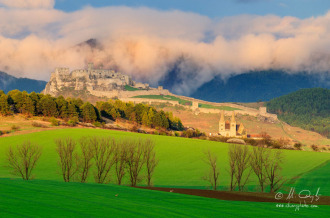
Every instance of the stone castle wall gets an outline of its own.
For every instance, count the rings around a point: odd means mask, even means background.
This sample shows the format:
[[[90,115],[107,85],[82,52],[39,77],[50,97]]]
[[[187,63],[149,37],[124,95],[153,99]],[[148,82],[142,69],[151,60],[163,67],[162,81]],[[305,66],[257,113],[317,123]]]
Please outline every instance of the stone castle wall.
[[[136,98],[118,98],[122,101],[127,102],[132,102],[136,104],[141,103],[148,103],[150,105],[153,103],[168,103],[174,106],[177,105],[179,105],[179,102],[175,101],[166,100],[154,99]]]
[[[92,89],[88,90],[91,94],[96,96],[99,97],[103,97],[112,98],[117,97],[120,99],[130,98],[135,96],[142,95],[167,95],[171,94],[168,90],[164,89],[163,90],[153,89],[148,90],[132,91],[114,90],[110,92],[108,91],[103,91],[91,90]],[[150,99],[144,99],[147,101]],[[154,100],[158,100],[156,99],[152,99],[152,101]]]

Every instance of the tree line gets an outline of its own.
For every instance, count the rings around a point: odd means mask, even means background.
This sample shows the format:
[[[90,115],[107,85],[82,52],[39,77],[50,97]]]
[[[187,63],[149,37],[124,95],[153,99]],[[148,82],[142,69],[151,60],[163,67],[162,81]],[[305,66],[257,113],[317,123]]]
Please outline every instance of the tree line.
[[[239,191],[244,191],[246,185],[249,181],[251,175],[254,173],[257,178],[257,180],[261,192],[264,192],[268,186],[270,192],[276,192],[282,187],[287,180],[281,175],[283,159],[283,155],[281,150],[277,150],[266,148],[263,146],[256,146],[249,149],[249,146],[233,144],[234,145],[229,145],[228,158],[228,173],[230,177],[230,181],[229,190],[232,191],[238,190]],[[217,164],[218,157],[212,151],[206,151],[204,157],[204,161],[209,165],[208,173],[203,178],[208,181],[214,190],[218,189],[220,178],[220,168]]]
[[[273,99],[266,104],[268,111],[272,113],[276,113],[280,119],[292,125],[301,127],[308,130],[315,131],[329,138],[330,136],[330,118],[329,114],[330,108],[330,90],[322,88],[312,88],[310,89],[302,89],[293,93],[286,95]]]
[[[59,170],[64,182],[79,182],[83,183],[87,182],[92,172],[95,182],[101,184],[110,182],[111,178],[115,178],[115,182],[119,185],[121,185],[126,175],[131,186],[135,186],[145,178],[148,186],[152,186],[152,178],[155,169],[158,164],[158,160],[154,148],[155,146],[153,141],[149,139],[129,139],[119,140],[109,137],[101,137],[96,136],[92,137],[84,137],[77,141],[71,138],[60,138],[55,140],[56,148],[56,152],[58,155],[58,162]],[[42,153],[41,147],[29,141],[25,141],[15,147],[10,145],[7,155],[7,166],[11,169],[13,174],[21,177],[25,180],[29,180],[34,178],[32,173]]]
[[[64,98],[63,96],[55,97],[33,92],[29,94],[24,91],[14,90],[10,91],[6,94],[0,90],[0,115],[5,116],[18,113],[30,116],[41,116],[61,118],[72,123],[76,123],[80,121],[89,123],[93,123],[97,121],[102,122],[102,116],[114,120],[120,118],[132,121],[142,125],[148,126],[153,128],[157,127],[174,130],[183,130],[184,128],[180,119],[173,116],[172,112],[157,111],[154,107],[140,103],[135,105],[132,102],[126,103],[119,100],[110,100],[106,102],[101,101],[96,103],[96,106],[88,102],[84,102],[79,98]]]

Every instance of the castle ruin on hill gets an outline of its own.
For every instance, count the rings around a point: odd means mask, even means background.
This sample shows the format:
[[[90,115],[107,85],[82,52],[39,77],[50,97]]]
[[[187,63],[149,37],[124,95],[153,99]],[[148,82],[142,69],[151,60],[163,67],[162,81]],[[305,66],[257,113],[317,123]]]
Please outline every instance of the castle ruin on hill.
[[[131,77],[118,72],[113,71],[115,70],[96,69],[92,63],[89,63],[87,69],[77,69],[70,72],[70,68],[56,68],[54,72],[51,75],[50,81],[47,84],[43,92],[45,94],[50,94],[54,96],[63,95],[66,93],[83,91],[95,96],[99,97],[103,97],[114,98],[112,97],[124,98],[131,97],[135,95],[165,95],[169,94],[169,91],[160,87],[156,88],[152,88],[146,83],[140,83],[133,81]]]

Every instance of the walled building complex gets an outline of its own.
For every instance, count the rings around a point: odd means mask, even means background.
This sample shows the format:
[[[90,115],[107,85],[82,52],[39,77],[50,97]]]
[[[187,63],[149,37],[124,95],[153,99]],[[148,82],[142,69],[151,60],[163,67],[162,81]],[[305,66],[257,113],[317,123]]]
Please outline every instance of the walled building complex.
[[[224,111],[222,109],[221,114],[221,115],[219,123],[219,133],[221,136],[228,137],[245,137],[246,135],[246,133],[244,125],[242,123],[238,124],[237,123],[235,118],[235,114],[234,110],[232,113],[231,120],[229,121],[225,121],[224,115]]]

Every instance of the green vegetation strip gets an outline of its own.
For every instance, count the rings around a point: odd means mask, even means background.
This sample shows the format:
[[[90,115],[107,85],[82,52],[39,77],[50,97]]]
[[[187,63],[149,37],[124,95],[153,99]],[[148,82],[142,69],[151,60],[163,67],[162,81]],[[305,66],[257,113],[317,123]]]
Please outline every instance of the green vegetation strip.
[[[36,179],[63,181],[59,173],[58,158],[55,148],[54,139],[70,137],[78,139],[84,136],[91,136],[95,135],[102,136],[111,136],[115,138],[150,138],[155,141],[155,148],[159,163],[155,170],[153,183],[155,186],[191,188],[209,188],[209,184],[201,178],[208,172],[208,167],[203,160],[203,152],[210,150],[218,156],[218,165],[220,168],[220,185],[222,189],[227,188],[230,183],[230,178],[228,172],[228,148],[231,144],[202,140],[154,135],[141,134],[135,133],[98,129],[84,129],[74,128],[68,129],[49,130],[22,135],[0,138],[0,177],[5,178],[18,178],[11,175],[8,168],[5,167],[6,163],[6,154],[9,145],[16,145],[26,140],[30,140],[39,144],[42,148],[42,155],[36,168],[33,173]],[[285,158],[283,165],[283,176],[289,179],[301,175],[314,169],[321,164],[330,160],[330,153],[283,150],[283,154]],[[306,184],[305,189],[314,189],[325,184],[321,181],[316,180],[311,183]],[[256,177],[252,176],[248,184],[253,188],[257,183]],[[330,165],[326,165],[323,171],[330,172]],[[94,182],[92,171],[88,182]],[[326,173],[323,178],[330,180],[330,174]],[[123,184],[128,184],[127,177]],[[140,184],[145,185],[145,179]]]
[[[218,109],[228,111],[240,110],[240,109],[227,106],[214,106],[212,105],[199,103],[199,108],[205,108],[214,109]]]
[[[190,105],[193,103],[190,101],[184,100],[173,96],[167,95],[139,95],[137,96],[132,97],[135,98],[140,98],[153,99],[166,100],[173,101],[177,101],[180,103],[178,104],[186,105]]]
[[[156,217],[256,217],[264,216],[283,217],[301,216],[312,217],[325,217],[330,211],[330,206],[325,206],[321,205],[316,208],[301,208],[298,212],[293,208],[280,208],[276,207],[276,203],[262,203],[238,201],[224,201],[215,199],[165,192],[138,189],[124,186],[91,184],[71,183],[38,180],[30,181],[4,179],[0,179],[0,217],[42,217],[46,216],[55,217]]]
[[[132,87],[133,86],[125,85],[125,90],[128,91],[136,91],[140,90],[140,89]]]

